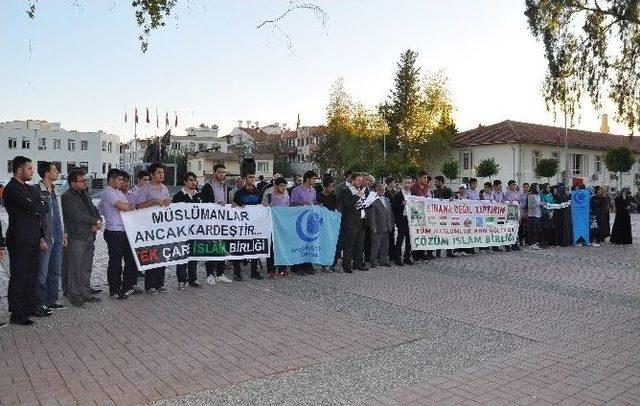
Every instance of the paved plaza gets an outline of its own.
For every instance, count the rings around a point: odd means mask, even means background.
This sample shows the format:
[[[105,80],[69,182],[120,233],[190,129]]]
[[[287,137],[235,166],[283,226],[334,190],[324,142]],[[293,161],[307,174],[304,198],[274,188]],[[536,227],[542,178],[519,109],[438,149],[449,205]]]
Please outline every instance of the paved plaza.
[[[90,404],[237,405],[597,405],[640,405],[640,244],[629,246],[574,247],[440,259],[409,267],[378,268],[369,272],[336,273],[227,284],[177,291],[174,268],[167,271],[169,294],[134,296],[125,301],[110,300],[103,293],[101,303],[61,310],[30,328],[10,325],[0,331],[0,404],[42,405]],[[106,247],[100,235],[94,267],[94,285],[105,285]],[[6,274],[0,275],[0,318],[6,319]],[[640,216],[633,215],[634,238],[639,242]],[[6,226],[6,212],[1,211],[0,218]],[[204,281],[204,268],[200,268],[200,281]]]

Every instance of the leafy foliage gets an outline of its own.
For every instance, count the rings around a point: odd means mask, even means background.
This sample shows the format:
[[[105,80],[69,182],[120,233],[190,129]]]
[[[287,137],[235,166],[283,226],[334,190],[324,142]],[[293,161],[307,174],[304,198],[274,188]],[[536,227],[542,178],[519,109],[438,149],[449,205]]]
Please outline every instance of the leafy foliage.
[[[617,118],[626,124],[631,131],[640,127],[640,35],[640,8],[638,0],[524,0],[530,29],[535,37],[544,44],[547,70],[543,91],[548,108],[555,112],[557,107],[566,111],[569,117],[573,118],[584,94],[588,95],[595,108],[600,110],[604,99],[609,98],[617,105]]]
[[[476,170],[476,176],[484,178],[488,177],[491,178],[499,173],[499,164],[495,162],[495,158],[493,158],[483,160],[477,165]]]
[[[460,167],[459,162],[454,160],[450,160],[442,164],[441,171],[444,177],[450,180],[450,181],[459,177],[460,171]]]
[[[607,168],[610,172],[620,173],[627,172],[631,170],[636,160],[631,150],[625,147],[620,147],[618,148],[612,149],[607,152],[604,157],[605,164]]]
[[[534,169],[536,177],[543,177],[548,179],[554,176],[558,173],[559,169],[559,160],[551,158],[547,158],[545,159],[540,159]]]

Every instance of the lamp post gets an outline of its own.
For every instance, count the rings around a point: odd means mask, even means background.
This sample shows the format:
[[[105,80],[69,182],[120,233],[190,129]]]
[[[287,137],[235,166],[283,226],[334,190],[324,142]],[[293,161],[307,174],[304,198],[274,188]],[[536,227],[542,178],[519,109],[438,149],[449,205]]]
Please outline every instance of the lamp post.
[[[566,107],[565,105],[564,112],[564,126],[565,132],[564,136],[565,146],[564,145],[565,151],[565,171],[563,183],[566,185],[568,184],[569,176],[569,162],[570,156],[569,158],[568,141],[568,135],[567,116]]]

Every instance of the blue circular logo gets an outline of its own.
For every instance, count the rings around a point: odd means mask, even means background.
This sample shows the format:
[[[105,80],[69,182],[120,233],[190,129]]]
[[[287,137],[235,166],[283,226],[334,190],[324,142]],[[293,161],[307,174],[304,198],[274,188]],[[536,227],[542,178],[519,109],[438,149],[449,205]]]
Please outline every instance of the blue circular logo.
[[[311,210],[306,210],[299,214],[296,220],[296,231],[300,239],[306,242],[312,242],[318,239],[321,228],[323,224],[323,220],[318,213]]]
[[[577,204],[581,204],[584,202],[585,198],[585,193],[578,192],[573,194],[573,199]]]

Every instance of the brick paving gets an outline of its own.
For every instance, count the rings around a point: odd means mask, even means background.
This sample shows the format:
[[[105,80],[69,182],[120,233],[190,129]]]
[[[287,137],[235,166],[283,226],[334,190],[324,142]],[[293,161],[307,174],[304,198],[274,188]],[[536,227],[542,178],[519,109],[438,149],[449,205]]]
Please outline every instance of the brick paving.
[[[479,404],[640,405],[640,247],[618,247],[607,244],[597,248],[574,247],[437,260],[412,267],[379,268],[368,273],[318,275],[304,278],[228,284],[176,291],[172,270],[167,284],[171,291],[163,295],[133,297],[124,302],[107,299],[83,309],[67,308],[29,328],[10,326],[0,331],[0,404],[150,404],[161,400],[172,404],[355,404],[366,405]],[[99,237],[95,264],[94,284],[104,285],[106,259],[104,243]],[[6,275],[0,278],[0,317],[6,318]],[[633,216],[634,238],[638,238],[640,217]],[[304,389],[295,393],[290,382]],[[331,393],[331,386],[337,386],[342,393]],[[331,377],[344,379],[341,387]]]

